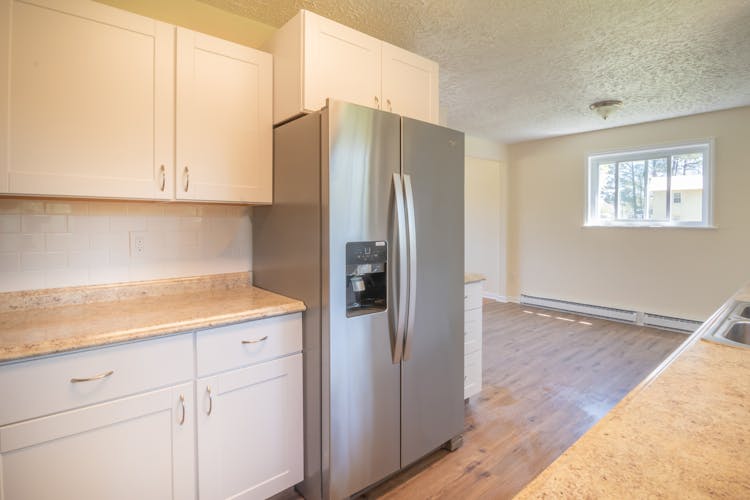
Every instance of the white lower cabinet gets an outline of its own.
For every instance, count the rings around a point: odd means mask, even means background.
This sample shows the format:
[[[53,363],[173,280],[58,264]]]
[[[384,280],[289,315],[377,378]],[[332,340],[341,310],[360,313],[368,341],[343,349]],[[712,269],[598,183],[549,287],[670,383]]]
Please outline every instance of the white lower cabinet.
[[[199,403],[198,430],[198,461],[200,498],[204,500],[223,499],[264,499],[301,481],[303,477],[302,366],[302,354],[297,354],[198,380],[197,389]]]
[[[186,334],[0,365],[0,492],[1,500],[174,499],[264,499],[303,480],[301,313]]]
[[[464,305],[464,352],[465,356],[464,375],[464,398],[467,399],[479,393],[482,387],[482,281],[465,284]]]
[[[189,383],[0,427],[0,497],[5,500],[44,499],[56,500],[75,499],[186,499],[195,497],[194,444],[195,439],[194,420],[190,415],[193,404],[193,383]]]

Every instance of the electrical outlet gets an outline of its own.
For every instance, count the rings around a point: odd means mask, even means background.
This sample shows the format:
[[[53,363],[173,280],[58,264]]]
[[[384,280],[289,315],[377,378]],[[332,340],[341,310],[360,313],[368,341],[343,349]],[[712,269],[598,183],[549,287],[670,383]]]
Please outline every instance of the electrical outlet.
[[[130,232],[130,255],[133,257],[139,257],[144,255],[146,248],[145,241],[146,239],[145,232]]]

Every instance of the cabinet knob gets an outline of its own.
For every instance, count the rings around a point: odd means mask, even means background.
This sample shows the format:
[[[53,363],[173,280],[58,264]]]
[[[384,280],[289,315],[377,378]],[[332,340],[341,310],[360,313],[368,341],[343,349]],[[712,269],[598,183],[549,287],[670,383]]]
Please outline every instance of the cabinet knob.
[[[375,107],[378,109],[380,109],[380,102],[378,97],[376,95],[374,98]]]
[[[183,187],[185,192],[187,192],[189,188],[190,181],[190,177],[188,165],[184,167],[183,176]]]

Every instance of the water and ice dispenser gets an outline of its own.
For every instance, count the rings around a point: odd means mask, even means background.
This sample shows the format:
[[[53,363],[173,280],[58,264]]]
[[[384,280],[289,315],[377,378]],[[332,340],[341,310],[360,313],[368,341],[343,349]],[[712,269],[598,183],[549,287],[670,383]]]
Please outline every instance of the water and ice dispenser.
[[[370,241],[366,242],[347,242],[346,247],[346,290],[347,304],[346,313],[347,317],[351,317],[385,311],[387,307],[387,243],[383,241]]]

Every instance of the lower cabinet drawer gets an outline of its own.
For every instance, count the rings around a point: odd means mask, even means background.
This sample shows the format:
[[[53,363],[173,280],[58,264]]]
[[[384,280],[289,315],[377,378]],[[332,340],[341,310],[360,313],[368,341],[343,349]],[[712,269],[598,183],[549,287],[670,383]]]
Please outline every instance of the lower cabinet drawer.
[[[197,335],[197,376],[200,377],[272,359],[302,351],[302,334],[301,313],[296,313],[200,331]]]
[[[482,347],[482,308],[478,309],[473,309],[465,312],[464,335],[464,353],[469,354],[481,349]]]
[[[464,398],[468,398],[477,394],[480,392],[482,383],[482,351],[480,350],[465,356],[464,377]]]
[[[192,334],[184,334],[32,360],[0,365],[0,426],[6,424],[59,412],[186,381],[193,378],[193,349]]]

